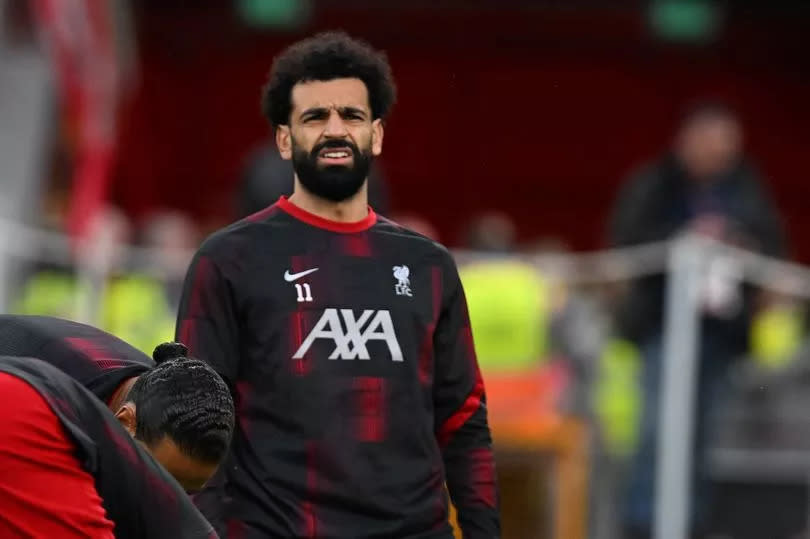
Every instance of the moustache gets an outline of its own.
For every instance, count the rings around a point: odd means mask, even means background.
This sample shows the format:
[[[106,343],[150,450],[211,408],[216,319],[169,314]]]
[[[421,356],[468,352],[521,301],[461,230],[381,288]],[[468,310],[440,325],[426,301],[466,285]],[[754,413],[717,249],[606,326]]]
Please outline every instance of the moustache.
[[[309,154],[315,159],[323,150],[331,148],[348,148],[356,157],[360,152],[359,148],[354,143],[349,140],[337,140],[331,139],[315,145]]]

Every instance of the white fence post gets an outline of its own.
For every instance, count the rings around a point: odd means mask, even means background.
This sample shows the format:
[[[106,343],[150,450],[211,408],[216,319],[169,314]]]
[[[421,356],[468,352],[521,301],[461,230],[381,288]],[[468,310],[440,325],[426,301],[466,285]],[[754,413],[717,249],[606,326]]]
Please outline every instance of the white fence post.
[[[691,471],[694,430],[694,415],[696,392],[698,348],[700,337],[699,297],[705,260],[709,252],[701,241],[687,237],[676,242],[670,254],[667,287],[662,366],[659,423],[656,466],[654,532],[655,539],[685,539],[689,536]]]

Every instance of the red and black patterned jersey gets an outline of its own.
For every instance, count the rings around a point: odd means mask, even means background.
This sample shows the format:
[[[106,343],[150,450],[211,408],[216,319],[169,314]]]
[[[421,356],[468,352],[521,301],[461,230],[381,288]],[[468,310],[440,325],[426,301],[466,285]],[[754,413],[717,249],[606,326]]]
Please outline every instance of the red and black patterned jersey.
[[[210,524],[206,521],[180,486],[124,429],[103,402],[98,399],[70,376],[49,364],[34,358],[0,357],[0,371],[25,381],[41,395],[58,419],[64,431],[75,447],[75,454],[83,469],[93,476],[95,485],[108,519],[115,524],[114,534],[117,539],[208,539],[217,537]],[[0,413],[13,413],[13,409],[3,409]]]
[[[35,357],[58,368],[80,383],[104,402],[108,402],[118,387],[129,378],[138,376],[155,365],[154,361],[143,353],[120,339],[95,327],[63,319],[43,316],[0,315],[0,355],[20,357]]]
[[[225,537],[381,538],[449,538],[447,489],[455,505],[466,538],[499,537],[495,471],[482,382],[476,359],[464,295],[453,260],[444,247],[373,213],[358,223],[336,223],[311,215],[283,198],[278,203],[209,237],[198,251],[187,276],[178,321],[177,338],[220,373],[234,391],[237,408],[237,427],[228,461],[212,486],[197,497],[198,506]]]

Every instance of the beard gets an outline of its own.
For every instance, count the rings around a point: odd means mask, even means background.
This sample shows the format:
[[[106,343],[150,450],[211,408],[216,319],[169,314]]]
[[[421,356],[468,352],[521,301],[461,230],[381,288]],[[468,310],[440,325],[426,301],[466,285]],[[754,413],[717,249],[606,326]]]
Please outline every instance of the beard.
[[[359,191],[365,182],[371,166],[372,156],[370,147],[361,151],[353,142],[346,140],[328,140],[316,145],[308,152],[296,144],[293,138],[292,143],[292,162],[294,170],[303,187],[315,196],[334,202],[339,202],[349,199]],[[319,166],[318,161],[318,154],[326,148],[349,148],[352,153],[352,166],[335,165]]]

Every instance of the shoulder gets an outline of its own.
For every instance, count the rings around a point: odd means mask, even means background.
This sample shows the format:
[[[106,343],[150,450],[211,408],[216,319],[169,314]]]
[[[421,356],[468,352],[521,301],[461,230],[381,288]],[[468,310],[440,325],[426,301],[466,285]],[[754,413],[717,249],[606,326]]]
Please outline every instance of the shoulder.
[[[671,158],[666,157],[642,164],[634,169],[620,186],[617,197],[618,203],[631,206],[642,205],[646,206],[653,200],[663,200],[676,195],[678,191],[676,179],[679,173]]]
[[[748,161],[743,161],[738,164],[733,178],[739,183],[750,189],[764,189],[766,185],[760,170],[756,165]]]
[[[279,209],[277,205],[273,205],[259,212],[224,227],[214,232],[203,241],[197,251],[197,257],[204,257],[215,260],[219,260],[237,255],[249,255],[251,250],[255,250],[257,243],[265,244],[275,242],[278,237],[272,232],[291,223],[286,213]]]
[[[449,249],[444,245],[424,235],[414,231],[392,220],[378,216],[378,221],[374,228],[375,232],[388,237],[392,243],[396,243],[394,251],[410,253],[411,257],[422,261],[439,270],[444,288],[453,288],[459,279],[455,258]]]
[[[84,431],[88,420],[94,420],[101,414],[108,412],[107,407],[77,381],[56,367],[38,358],[2,356],[0,360],[0,372],[6,373],[25,381],[39,393],[62,423],[65,429],[81,451],[83,457],[93,461],[95,453],[95,447]]]
[[[0,372],[4,372],[25,380],[44,396],[48,397],[54,394],[61,398],[68,392],[77,390],[79,384],[64,372],[45,361],[34,357],[10,356],[0,356]]]
[[[625,183],[626,188],[637,190],[641,189],[646,190],[653,189],[671,175],[671,170],[674,166],[667,157],[660,159],[646,162],[634,168],[629,174]]]
[[[252,222],[241,220],[218,230],[209,235],[201,244],[197,252],[198,255],[209,257],[216,257],[220,255],[228,253],[234,249],[239,247],[244,241],[252,235],[252,229],[258,226]]]
[[[440,243],[426,236],[408,228],[388,218],[378,215],[377,221],[372,230],[376,233],[384,236],[388,236],[394,240],[401,242],[404,247],[409,248],[413,248],[441,258],[445,260],[452,260],[452,257],[448,249]]]

